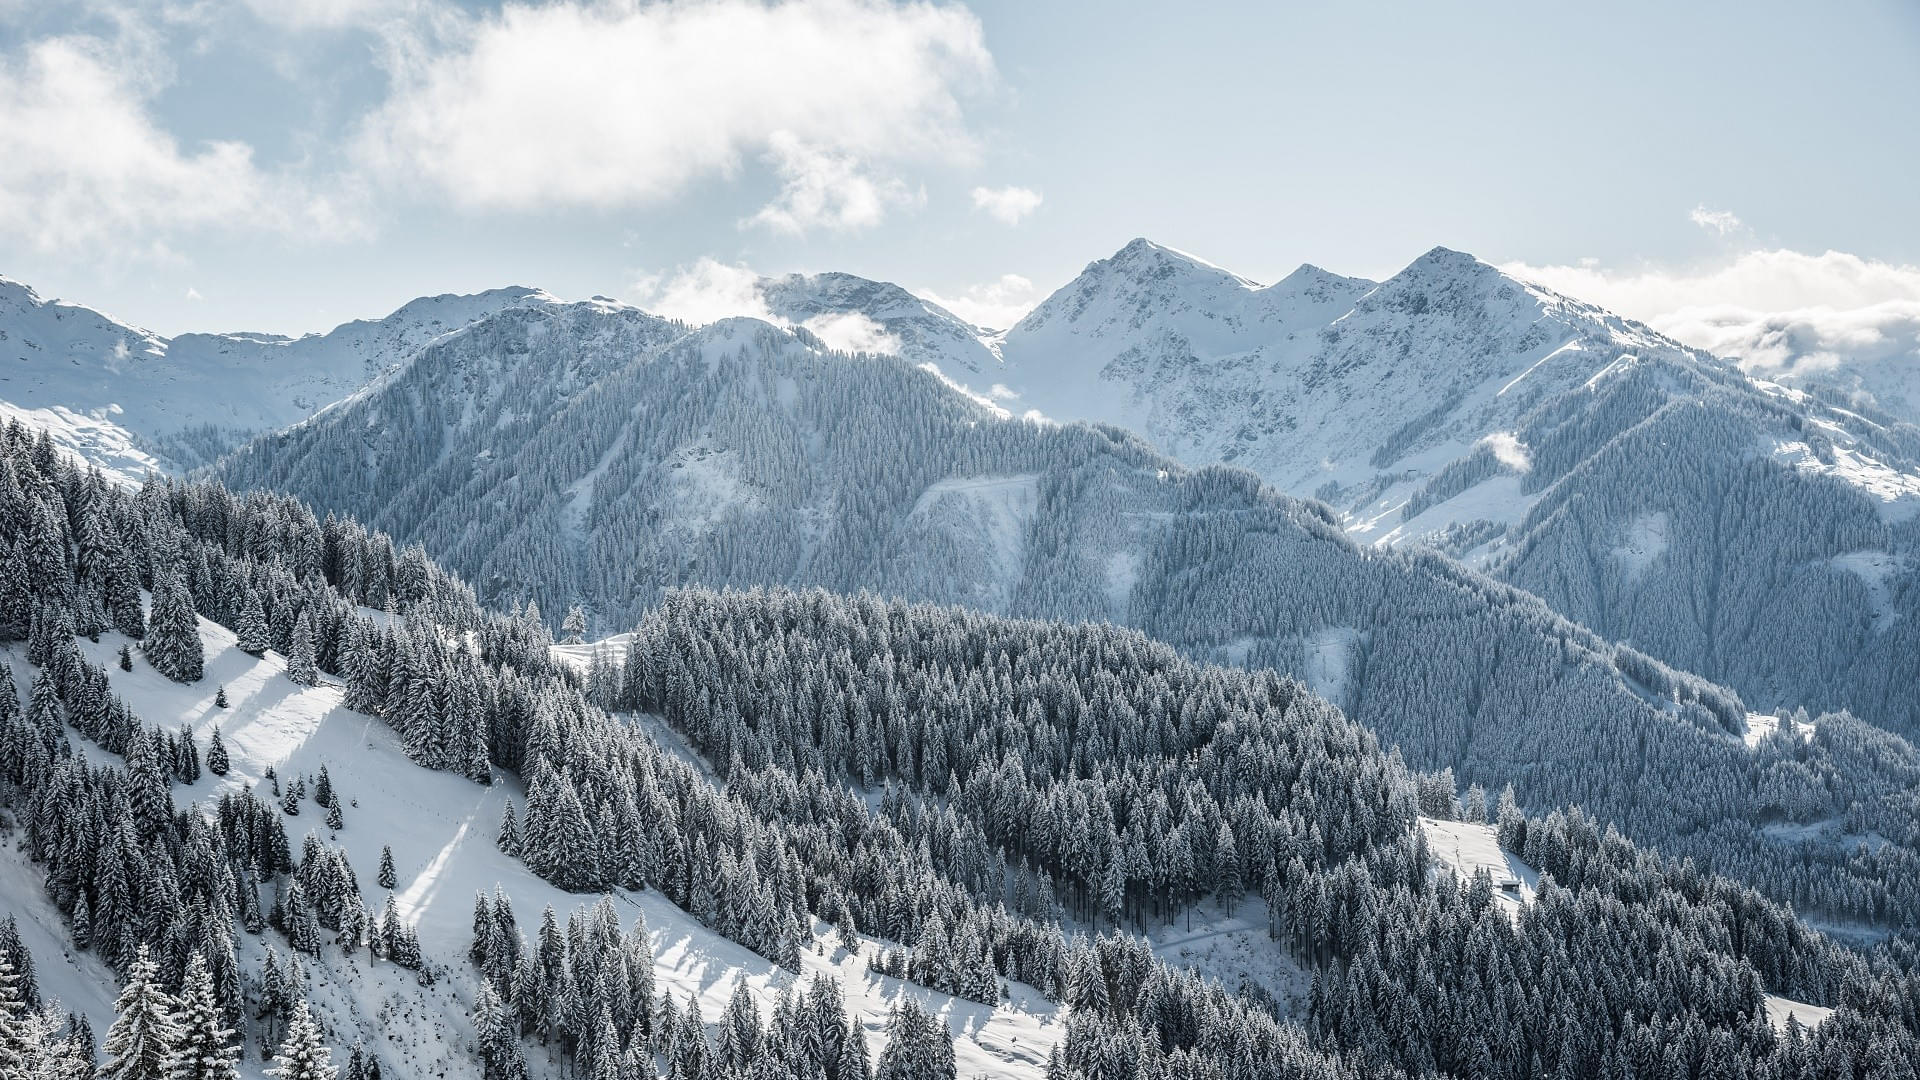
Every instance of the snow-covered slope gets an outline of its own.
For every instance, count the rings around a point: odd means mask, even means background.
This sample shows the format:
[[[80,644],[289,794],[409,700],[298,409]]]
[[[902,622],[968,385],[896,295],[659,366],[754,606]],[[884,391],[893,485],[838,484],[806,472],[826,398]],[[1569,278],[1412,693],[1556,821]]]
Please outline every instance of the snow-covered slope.
[[[870,319],[910,346],[899,349],[1018,414],[1103,422],[1127,428],[1186,464],[1228,463],[1251,469],[1285,492],[1329,500],[1360,540],[1424,540],[1466,520],[1517,521],[1532,500],[1517,492],[1440,501],[1410,521],[1401,513],[1424,481],[1459,459],[1491,447],[1511,474],[1525,472],[1525,451],[1504,437],[1540,402],[1580,386],[1623,354],[1689,357],[1691,352],[1643,326],[1505,274],[1469,255],[1437,247],[1385,282],[1346,277],[1309,265],[1264,286],[1184,252],[1138,238],[1085,270],[1005,333],[989,333],[888,285],[835,274],[763,281],[763,295],[787,299],[781,314]]]
[[[471,1012],[481,979],[468,960],[474,895],[501,889],[522,919],[535,920],[548,904],[563,917],[597,898],[560,891],[496,848],[495,835],[506,802],[525,803],[517,780],[502,773],[490,787],[416,765],[407,758],[393,729],[374,718],[344,709],[338,684],[302,687],[286,678],[284,658],[271,651],[259,659],[240,651],[227,628],[201,621],[207,675],[195,685],[171,683],[138,658],[132,672],[122,672],[114,659],[125,639],[109,631],[96,643],[79,641],[85,656],[108,671],[113,689],[153,728],[191,728],[203,747],[217,728],[231,757],[230,772],[174,788],[175,802],[208,809],[223,791],[251,789],[273,803],[269,768],[287,783],[326,770],[344,806],[342,830],[327,830],[321,810],[308,801],[285,825],[296,851],[309,833],[344,848],[375,912],[391,891],[405,921],[416,929],[436,982],[425,986],[410,972],[330,947],[308,962],[311,1000],[337,1048],[361,1043],[381,1059],[390,1076],[475,1076]],[[858,1017],[876,1059],[889,1009],[907,996],[947,1021],[962,1077],[1038,1077],[1063,1029],[1056,1007],[1030,988],[1015,985],[1013,1000],[990,1008],[867,971],[866,962],[884,946],[868,938],[858,957],[835,945],[832,926],[815,926],[821,950],[804,949],[798,976],[717,935],[654,891],[614,893],[623,923],[643,917],[652,933],[656,984],[682,1004],[697,997],[707,1018],[718,1021],[738,981],[752,987],[765,1014],[782,988],[825,974],[842,979],[850,1014]],[[62,916],[46,901],[35,869],[9,844],[0,864],[0,908],[16,915],[39,964],[42,993],[86,1014],[99,1034],[113,1018],[113,975],[91,954],[73,950]],[[270,936],[240,935],[241,961],[247,971],[259,971]],[[0,650],[18,686],[30,686],[35,674],[16,647]],[[383,846],[392,849],[398,879],[392,891],[374,885]],[[565,1076],[564,1063],[530,1055],[537,1076]],[[245,1074],[258,1077],[263,1063],[252,1053]],[[213,694],[223,685],[230,705],[217,709]],[[84,742],[81,747],[105,762],[115,759]]]
[[[48,426],[63,445],[120,476],[138,477],[146,468],[181,469],[205,464],[249,436],[295,423],[348,394],[433,339],[487,315],[513,307],[551,303],[553,298],[530,288],[505,288],[477,294],[422,297],[381,319],[350,322],[327,333],[294,338],[260,334],[185,334],[170,340],[80,305],[42,298],[25,285],[0,276],[0,408]]]
[[[1244,465],[1291,494],[1322,496],[1344,512],[1355,536],[1373,540],[1399,529],[1397,513],[1419,481],[1506,430],[1543,398],[1580,384],[1626,350],[1679,351],[1660,336],[1601,310],[1511,278],[1466,254],[1436,247],[1384,283],[1341,277],[1308,265],[1265,288],[1172,249],[1137,239],[1049,298],[1005,335],[1003,380],[1023,405],[1062,419],[1097,419],[1128,427],[1185,462]]]

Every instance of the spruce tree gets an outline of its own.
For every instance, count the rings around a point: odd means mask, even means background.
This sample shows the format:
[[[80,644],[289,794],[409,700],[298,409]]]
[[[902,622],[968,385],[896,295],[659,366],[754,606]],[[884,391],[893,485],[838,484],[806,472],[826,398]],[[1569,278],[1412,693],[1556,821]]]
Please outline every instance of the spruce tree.
[[[217,687],[214,703],[216,707],[224,709],[229,707],[229,702],[223,683]]]
[[[193,601],[184,581],[177,573],[156,581],[148,632],[141,645],[155,669],[176,682],[192,683],[203,675],[204,658]]]
[[[122,644],[118,652],[118,663],[121,670],[130,672],[133,670],[131,648],[126,644]]]
[[[258,592],[248,588],[246,602],[234,627],[237,647],[243,651],[256,657],[262,656],[270,646],[267,618]]]
[[[377,872],[377,884],[382,888],[391,889],[395,887],[397,880],[390,846],[383,846]]]
[[[8,958],[0,954],[0,1076],[8,1079],[33,1077],[38,1054],[37,1033],[33,1028],[30,1010],[20,996],[17,977]]]
[[[142,943],[128,972],[127,981],[116,1002],[116,1017],[107,1034],[104,1049],[108,1059],[99,1072],[100,1080],[168,1080],[173,1051],[182,1036],[173,1014],[175,1003],[160,987],[158,966],[151,958],[146,945]]]
[[[228,772],[230,764],[227,752],[217,727],[211,734],[206,757],[206,770],[216,776],[224,776]]]
[[[302,610],[294,628],[292,642],[286,665],[286,674],[291,681],[304,686],[315,686],[319,680],[312,618],[309,612]]]
[[[318,1024],[312,1017],[308,1003],[304,998],[296,1000],[286,1032],[275,1055],[275,1065],[265,1072],[278,1080],[335,1080],[339,1072],[330,1062],[330,1051],[322,1040]]]
[[[204,958],[196,952],[189,961],[179,1001],[180,1034],[169,1061],[168,1080],[238,1080],[239,1047],[234,1038],[235,1032],[226,1026]]]
[[[894,1008],[887,1024],[888,1042],[879,1059],[874,1080],[955,1080],[956,1068],[951,1037],[944,1024],[930,1014],[915,1001],[908,998]]]

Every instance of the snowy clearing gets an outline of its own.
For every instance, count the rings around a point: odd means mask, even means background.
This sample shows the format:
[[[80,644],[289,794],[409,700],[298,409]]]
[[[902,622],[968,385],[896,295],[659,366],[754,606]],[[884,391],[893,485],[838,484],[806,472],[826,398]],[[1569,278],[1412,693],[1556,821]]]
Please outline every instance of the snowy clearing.
[[[1513,916],[1533,900],[1538,886],[1538,873],[1514,855],[1499,846],[1496,829],[1491,825],[1420,817],[1419,824],[1425,832],[1430,852],[1436,863],[1435,871],[1451,873],[1466,882],[1482,869],[1488,872],[1494,885],[1496,901]]]
[[[1785,1032],[1789,1017],[1793,1018],[1804,1028],[1817,1028],[1833,1014],[1833,1009],[1799,1002],[1778,995],[1768,994],[1765,998],[1765,1006],[1769,1022],[1778,1030]]]

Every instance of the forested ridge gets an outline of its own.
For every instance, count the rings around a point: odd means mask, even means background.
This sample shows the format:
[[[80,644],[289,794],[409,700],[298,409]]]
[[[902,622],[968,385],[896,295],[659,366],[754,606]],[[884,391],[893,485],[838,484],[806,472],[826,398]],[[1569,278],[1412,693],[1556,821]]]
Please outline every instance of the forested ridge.
[[[1838,716],[1822,719],[1811,742],[1742,746],[1747,707],[1738,695],[1586,631],[1532,596],[1430,553],[1363,548],[1346,539],[1326,507],[1281,496],[1239,469],[1185,469],[1116,429],[1013,420],[955,393],[934,375],[893,359],[830,353],[805,333],[737,319],[687,333],[635,312],[559,305],[506,313],[434,344],[378,388],[297,429],[252,443],[219,471],[234,486],[278,488],[422,544],[501,607],[534,599],[553,616],[578,602],[602,628],[626,629],[674,585],[822,585],[1047,619],[1121,619],[1188,654],[1311,677],[1331,659],[1340,676],[1318,687],[1420,770],[1451,769],[1461,784],[1514,788],[1519,804],[1537,811],[1577,804],[1642,843],[1741,878],[1798,907],[1839,921],[1905,925],[1920,917],[1914,780],[1920,765],[1907,742]],[[1632,426],[1624,405],[1561,419],[1568,424]],[[1803,827],[1810,840],[1782,842],[1773,825]],[[1543,437],[1541,475],[1559,460]]]
[[[1484,902],[1492,884],[1431,875],[1414,814],[1458,812],[1452,793],[1422,783],[1335,709],[1274,674],[1202,666],[1131,630],[1000,618],[826,593],[674,593],[646,622],[630,654],[579,679],[551,660],[538,614],[491,615],[419,554],[283,499],[166,482],[119,491],[61,461],[18,427],[6,434],[0,505],[11,557],[48,571],[11,629],[41,667],[41,703],[7,710],[8,801],[30,828],[106,829],[38,846],[56,899],[119,966],[176,990],[196,960],[216,970],[231,935],[280,928],[290,954],[370,943],[407,962],[407,937],[367,911],[321,847],[287,851],[280,809],[255,799],[208,818],[173,807],[167,778],[203,760],[179,739],[141,728],[120,765],[88,766],[67,733],[127,732],[130,719],[95,702],[72,635],[103,631],[128,583],[188,599],[187,618],[229,620],[240,637],[277,635],[394,728],[421,764],[479,775],[472,753],[529,778],[529,803],[500,834],[537,871],[575,890],[651,884],[715,928],[779,959],[813,917],[897,940],[902,974],[958,993],[998,997],[997,979],[1029,981],[1073,1010],[1054,1068],[1087,1076],[1488,1074],[1624,1069],[1649,1055],[1741,1075],[1828,1075],[1836,1061],[1911,1060],[1915,1049],[1914,982],[1886,953],[1864,958],[1827,941],[1748,888],[1637,852],[1581,815],[1529,820],[1507,804],[1502,833],[1555,879],[1516,923]],[[513,916],[488,903],[474,956],[504,986],[503,1011],[524,985],[534,1004],[493,1031],[547,1033],[599,1070],[607,1039],[662,1051],[686,1072],[725,1049],[686,1041],[687,1023],[612,997],[619,980],[522,982],[521,970],[605,971],[619,939],[583,921],[564,950],[493,933]],[[1277,943],[1321,974],[1304,1023],[1158,962],[1125,929],[1199,903],[1231,905],[1256,893],[1271,907]],[[718,785],[601,706],[655,707],[723,769]],[[1763,988],[1842,1008],[1816,1031],[1774,1036],[1759,1008]],[[119,876],[177,896],[199,921],[159,925],[115,901]],[[143,649],[185,679],[194,676],[175,622],[147,620]],[[212,979],[222,1009],[257,1009],[250,972]],[[306,1038],[298,1000],[273,993],[275,1031]],[[1571,1034],[1561,1008],[1605,1005]],[[1194,876],[1155,875],[1182,862],[1167,837],[1181,838]],[[497,1037],[489,1068],[511,1076],[513,1055]],[[396,608],[406,617],[375,624],[360,606]],[[540,1004],[549,990],[585,998],[563,1008]]]

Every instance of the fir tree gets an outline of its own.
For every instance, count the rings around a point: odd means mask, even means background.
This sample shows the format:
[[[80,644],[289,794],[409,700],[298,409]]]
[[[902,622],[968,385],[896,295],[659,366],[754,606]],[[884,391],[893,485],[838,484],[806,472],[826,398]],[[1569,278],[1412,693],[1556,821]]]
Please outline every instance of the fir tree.
[[[20,995],[17,976],[8,957],[0,954],[0,1077],[26,1080],[35,1076],[38,1053],[38,1034],[33,1028],[30,1011]]]
[[[85,892],[83,890],[76,900],[72,915],[71,933],[75,946],[83,951],[89,948],[92,940],[91,909]]]
[[[256,658],[262,656],[270,646],[267,619],[258,591],[248,589],[246,602],[234,627],[237,647]]]
[[[951,1038],[944,1024],[911,999],[907,999],[893,1009],[887,1025],[888,1042],[879,1059],[874,1080],[955,1080],[956,1068]]]
[[[179,1001],[180,1034],[169,1060],[167,1080],[238,1080],[239,1047],[234,1038],[235,1032],[225,1025],[223,1014],[216,999],[212,980],[203,957],[197,953],[189,960]]]
[[[497,837],[497,845],[502,852],[510,857],[519,857],[521,853],[521,841],[519,828],[515,815],[514,802],[508,798],[504,804]]]
[[[225,709],[229,707],[229,702],[223,683],[217,687],[214,703],[217,708]]]
[[[378,867],[376,880],[379,887],[386,889],[392,889],[396,886],[397,878],[390,846],[383,846]]]
[[[160,987],[158,965],[151,959],[146,945],[141,944],[128,971],[127,981],[116,1002],[116,1017],[107,1034],[104,1048],[107,1058],[99,1073],[101,1080],[168,1080],[174,1050],[182,1035],[173,1015],[175,1003]]]
[[[123,643],[118,651],[118,663],[121,670],[131,672],[133,667],[131,650],[129,645]]]
[[[193,600],[182,578],[176,573],[156,582],[148,631],[141,646],[156,670],[176,682],[190,683],[202,678],[204,663],[203,652]]]
[[[294,627],[292,641],[286,665],[286,674],[291,681],[304,686],[315,686],[319,680],[313,624],[310,613],[302,610]]]
[[[339,1071],[330,1064],[331,1051],[323,1044],[318,1023],[313,1019],[307,1001],[303,998],[296,1001],[284,1036],[275,1055],[274,1066],[265,1072],[278,1080],[335,1080]]]
[[[219,731],[216,727],[211,734],[206,757],[206,770],[217,777],[226,775],[230,766],[228,755]]]

